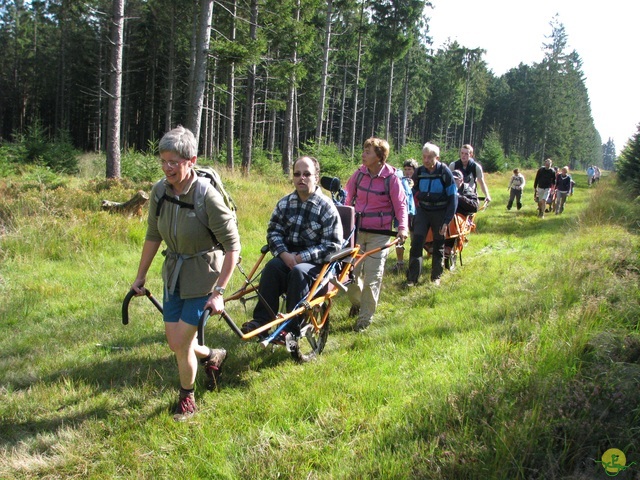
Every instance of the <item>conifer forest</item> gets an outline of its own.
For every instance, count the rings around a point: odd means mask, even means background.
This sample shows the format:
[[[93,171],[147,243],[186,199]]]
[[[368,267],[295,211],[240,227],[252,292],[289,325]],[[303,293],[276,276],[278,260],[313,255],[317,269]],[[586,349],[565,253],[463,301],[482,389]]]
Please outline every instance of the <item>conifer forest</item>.
[[[347,156],[359,156],[363,140],[373,135],[388,139],[397,152],[410,143],[436,142],[446,151],[470,142],[477,150],[498,145],[504,154],[538,166],[546,156],[575,168],[602,163],[604,146],[594,125],[579,52],[568,50],[568,35],[559,17],[550,18],[548,34],[541,42],[540,62],[529,65],[520,63],[499,77],[487,67],[482,46],[463,46],[454,41],[435,49],[429,35],[431,3],[424,0],[202,0],[179,2],[172,0],[7,0],[0,2],[0,141],[9,142],[33,128],[43,129],[50,138],[64,138],[82,151],[109,151],[110,144],[118,149],[148,150],[167,130],[179,124],[190,127],[198,136],[200,154],[248,172],[255,151],[265,152],[287,172],[299,148],[316,143],[331,145]]]

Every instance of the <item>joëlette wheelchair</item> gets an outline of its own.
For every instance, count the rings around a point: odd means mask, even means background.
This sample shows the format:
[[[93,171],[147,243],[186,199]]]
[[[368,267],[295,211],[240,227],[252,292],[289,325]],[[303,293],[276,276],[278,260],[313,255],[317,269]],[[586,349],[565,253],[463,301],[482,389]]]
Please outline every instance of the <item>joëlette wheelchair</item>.
[[[298,303],[289,313],[273,312],[273,319],[265,324],[247,333],[243,333],[227,310],[221,313],[221,317],[238,337],[244,341],[257,340],[264,347],[271,345],[282,345],[289,351],[293,359],[302,363],[315,359],[324,349],[329,333],[329,317],[333,300],[338,294],[346,292],[349,284],[355,281],[354,269],[369,256],[397,244],[398,240],[394,239],[382,247],[365,252],[361,251],[356,241],[356,220],[354,208],[340,204],[345,195],[338,178],[322,177],[321,185],[330,191],[341,218],[345,239],[344,248],[327,257],[319,273],[305,298]],[[236,267],[244,278],[241,287],[223,299],[226,305],[236,301],[243,305],[252,300],[263,301],[260,297],[258,289],[264,261],[269,253],[269,249],[267,245],[262,247],[260,255],[247,275],[239,261]],[[204,345],[204,327],[211,313],[209,309],[203,312],[198,325],[198,343]],[[132,289],[125,297],[122,308],[122,320],[125,325],[129,323],[128,306],[135,293]],[[162,312],[162,307],[146,288],[145,293],[157,309]],[[285,298],[281,303],[281,310],[285,309]]]
[[[469,235],[476,230],[475,217],[477,213],[485,210],[489,203],[484,197],[479,199],[484,201],[476,213],[467,215],[456,213],[448,226],[445,238],[445,246],[444,263],[445,269],[451,271],[455,269],[458,258],[461,266],[462,264],[462,252],[469,240]],[[425,239],[424,249],[428,257],[433,254],[433,234],[430,228]]]

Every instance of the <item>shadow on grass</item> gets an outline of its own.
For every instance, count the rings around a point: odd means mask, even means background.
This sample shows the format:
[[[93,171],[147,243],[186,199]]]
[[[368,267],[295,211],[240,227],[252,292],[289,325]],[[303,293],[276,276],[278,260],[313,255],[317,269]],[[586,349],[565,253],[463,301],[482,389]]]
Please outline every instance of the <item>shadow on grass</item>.
[[[161,355],[145,352],[137,352],[135,347],[164,342],[164,334],[154,334],[143,337],[137,337],[126,342],[118,341],[118,345],[98,345],[92,352],[95,358],[83,360],[83,364],[64,367],[34,381],[15,382],[11,387],[15,390],[28,390],[37,386],[58,384],[64,382],[72,385],[90,385],[91,395],[98,396],[103,393],[112,394],[119,404],[118,410],[131,411],[137,422],[171,413],[174,404],[162,404],[143,414],[143,403],[148,397],[178,386],[178,370],[175,358],[167,346]],[[115,407],[109,406],[92,408],[81,405],[88,399],[79,395],[54,393],[60,397],[55,403],[60,405],[55,412],[48,410],[48,418],[40,419],[41,414],[25,411],[19,417],[28,419],[20,421],[0,419],[0,448],[12,448],[24,443],[29,445],[44,435],[56,435],[61,428],[77,429],[87,421],[102,421],[114,416]],[[272,368],[286,361],[293,361],[284,348],[266,350],[256,345],[245,345],[231,333],[220,335],[209,334],[213,346],[224,344],[229,353],[223,369],[217,391],[246,388],[250,381],[244,371]],[[200,367],[196,382],[196,398],[209,394],[204,385],[205,378]],[[132,387],[141,389],[139,395],[124,393]],[[48,451],[49,445],[32,447]]]

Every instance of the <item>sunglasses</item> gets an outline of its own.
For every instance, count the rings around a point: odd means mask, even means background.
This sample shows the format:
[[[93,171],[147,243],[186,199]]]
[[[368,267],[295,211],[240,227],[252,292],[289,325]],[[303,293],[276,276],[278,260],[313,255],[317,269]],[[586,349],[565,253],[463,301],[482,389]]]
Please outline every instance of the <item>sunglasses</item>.
[[[309,178],[314,175],[315,174],[313,174],[309,172],[295,172],[294,171],[293,176],[297,178],[301,177],[301,176],[305,178]]]

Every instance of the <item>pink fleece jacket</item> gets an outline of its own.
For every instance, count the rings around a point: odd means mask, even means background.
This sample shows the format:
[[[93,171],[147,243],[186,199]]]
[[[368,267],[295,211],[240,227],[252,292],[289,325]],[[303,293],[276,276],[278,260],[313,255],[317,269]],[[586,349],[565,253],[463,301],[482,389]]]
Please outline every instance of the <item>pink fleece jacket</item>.
[[[385,163],[376,177],[372,176],[363,164],[349,179],[345,187],[347,194],[345,204],[354,205],[356,214],[361,214],[359,227],[368,230],[392,230],[394,217],[398,222],[398,229],[408,231],[408,217],[406,201],[406,196],[399,177],[395,175],[396,168]],[[385,193],[385,177],[390,177],[389,184],[389,196],[375,193]],[[356,189],[356,183],[359,172],[363,173],[359,184]]]

